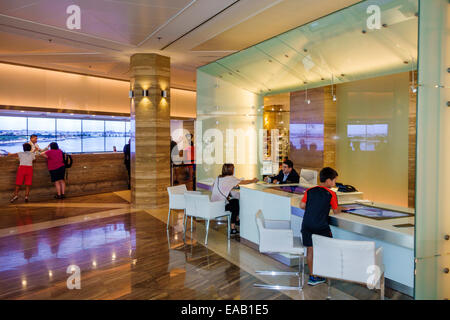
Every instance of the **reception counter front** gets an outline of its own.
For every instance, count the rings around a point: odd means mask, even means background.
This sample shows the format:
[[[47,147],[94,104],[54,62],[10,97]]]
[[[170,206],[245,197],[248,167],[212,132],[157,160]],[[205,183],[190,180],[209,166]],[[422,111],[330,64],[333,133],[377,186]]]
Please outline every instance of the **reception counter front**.
[[[401,211],[408,214],[404,217],[378,220],[349,213],[342,213],[335,215],[330,213],[330,221],[332,233],[334,238],[349,240],[374,241],[377,247],[383,247],[383,260],[385,267],[386,284],[392,288],[409,295],[413,295],[414,277],[414,218],[412,209],[398,207],[376,203],[365,203],[365,205],[392,210]],[[240,233],[241,241],[257,249],[259,242],[258,232],[255,220],[255,216],[258,210],[262,211],[266,219],[285,220],[290,220],[295,237],[301,237],[300,233],[304,210],[300,209],[299,205],[303,195],[284,191],[262,184],[241,185],[240,192]],[[362,200],[363,196],[362,192],[343,193],[337,192],[339,205],[351,204]],[[288,265],[293,265],[299,262],[291,256],[279,254],[272,257]]]
[[[127,180],[127,173],[123,158],[123,153],[117,152],[113,153],[98,153],[72,154],[73,164],[71,168],[66,170],[66,194],[69,196],[78,196],[96,193],[109,192],[123,190],[127,189],[128,185]],[[46,159],[43,157],[38,157],[34,164],[33,177],[33,182],[30,194],[30,200],[34,201],[52,199],[56,192],[54,187],[50,180],[50,176],[47,167]],[[15,184],[16,173],[19,163],[17,156],[2,156],[0,159],[0,167],[2,171],[0,178],[0,203],[7,204],[14,190]],[[23,201],[24,193],[24,187],[23,185],[19,197],[19,203]]]
[[[383,247],[383,261],[385,268],[386,285],[396,290],[409,295],[413,296],[414,278],[414,210],[385,204],[362,201],[364,193],[358,192],[345,193],[337,192],[338,201],[340,206],[350,205],[356,203],[364,203],[364,206],[393,210],[404,213],[404,217],[384,219],[374,219],[349,213],[342,213],[335,215],[330,212],[330,221],[332,233],[334,238],[349,240],[374,241],[377,247]],[[280,190],[279,186],[259,183],[255,184],[245,185],[240,186],[240,242],[258,250],[259,238],[255,217],[256,213],[261,209],[266,219],[283,220],[290,220],[295,237],[301,237],[301,227],[304,211],[299,206],[303,195]],[[289,255],[277,254],[270,256],[287,265],[293,266],[298,264],[298,259]],[[206,180],[197,182],[197,187],[210,190],[213,180]]]

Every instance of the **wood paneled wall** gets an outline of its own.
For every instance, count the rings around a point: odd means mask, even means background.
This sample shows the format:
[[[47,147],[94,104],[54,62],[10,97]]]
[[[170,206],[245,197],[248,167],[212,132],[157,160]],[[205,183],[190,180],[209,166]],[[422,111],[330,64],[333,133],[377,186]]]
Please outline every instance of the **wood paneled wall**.
[[[416,175],[416,113],[417,97],[417,93],[413,93],[410,88],[409,103],[409,134],[408,157],[408,207],[415,208],[415,197]],[[414,72],[414,83],[417,84],[417,72]],[[410,72],[410,83],[412,86],[412,75]]]
[[[336,104],[332,99],[331,90],[331,86],[318,88],[308,89],[308,99],[311,101],[309,105],[306,100],[306,93],[304,90],[291,93],[290,107],[291,111],[290,126],[291,126],[290,135],[290,151],[289,158],[293,161],[296,168],[300,169],[305,168],[319,171],[325,166],[335,167],[336,144],[334,138],[336,134]],[[306,128],[306,135],[296,133],[295,125],[315,125],[316,129]],[[317,129],[321,127],[323,128],[318,132]],[[323,149],[319,146],[323,144]]]
[[[86,154],[78,154],[72,155],[73,159],[73,164],[71,168],[67,170],[67,183],[66,196],[76,196],[106,192],[117,191],[127,189],[127,172],[123,160],[123,153],[119,152],[118,153]],[[52,199],[56,192],[55,188],[50,179],[50,175],[47,169],[46,159],[42,157],[38,157],[34,164],[33,184],[31,188],[30,197],[31,201]],[[6,157],[0,157],[0,168],[2,168],[2,173],[0,176],[0,204],[8,204],[15,187],[15,179],[19,161],[16,156],[10,156]],[[20,194],[19,203],[23,202],[24,194],[24,185]]]

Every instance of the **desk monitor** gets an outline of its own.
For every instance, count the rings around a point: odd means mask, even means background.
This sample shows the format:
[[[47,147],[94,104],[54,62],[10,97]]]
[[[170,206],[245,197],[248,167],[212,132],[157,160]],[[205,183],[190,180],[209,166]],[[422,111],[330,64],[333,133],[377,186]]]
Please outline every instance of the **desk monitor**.
[[[412,216],[414,215],[407,213],[393,210],[389,210],[381,208],[374,207],[357,204],[352,205],[343,205],[348,210],[343,210],[343,212],[356,215],[362,216],[373,219],[380,220],[400,218]]]

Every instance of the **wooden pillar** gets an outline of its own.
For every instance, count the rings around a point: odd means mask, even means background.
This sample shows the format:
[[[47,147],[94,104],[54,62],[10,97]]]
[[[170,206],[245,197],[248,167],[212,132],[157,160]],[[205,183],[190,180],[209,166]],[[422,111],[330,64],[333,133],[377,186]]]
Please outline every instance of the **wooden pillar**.
[[[131,76],[130,81],[130,90],[134,91],[134,96],[131,100],[131,198],[133,207],[145,209],[164,207],[168,205],[167,188],[170,184],[170,76],[170,57],[153,54],[135,54],[131,56],[130,65]],[[148,90],[148,96],[144,96],[144,90]],[[163,89],[167,96],[163,97]]]

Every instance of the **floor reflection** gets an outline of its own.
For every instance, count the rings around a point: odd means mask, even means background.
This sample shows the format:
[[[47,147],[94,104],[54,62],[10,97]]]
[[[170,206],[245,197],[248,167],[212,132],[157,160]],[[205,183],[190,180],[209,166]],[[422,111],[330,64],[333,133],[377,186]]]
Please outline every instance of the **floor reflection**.
[[[279,292],[260,291],[252,289],[252,284],[258,280],[195,241],[182,242],[182,234],[175,229],[166,230],[165,224],[144,212],[139,212],[27,233],[19,235],[0,238],[0,299],[239,299],[289,299]],[[69,290],[66,285],[66,280],[71,275],[66,272],[69,265],[78,265],[81,270],[81,290]]]

